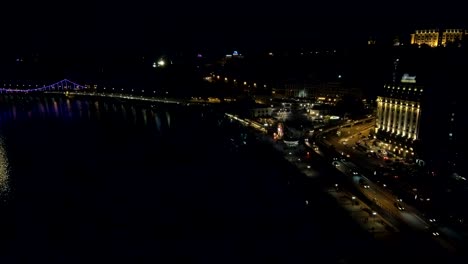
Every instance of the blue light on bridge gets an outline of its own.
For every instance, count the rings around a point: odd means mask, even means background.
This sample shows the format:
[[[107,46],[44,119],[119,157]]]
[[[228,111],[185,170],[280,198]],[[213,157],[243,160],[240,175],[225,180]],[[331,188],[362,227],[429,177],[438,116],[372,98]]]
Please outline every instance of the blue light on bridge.
[[[32,92],[53,91],[73,90],[77,90],[86,89],[86,87],[73,82],[67,79],[65,79],[58,82],[45,86],[38,88],[23,89],[5,88],[0,88],[0,93],[26,93]]]

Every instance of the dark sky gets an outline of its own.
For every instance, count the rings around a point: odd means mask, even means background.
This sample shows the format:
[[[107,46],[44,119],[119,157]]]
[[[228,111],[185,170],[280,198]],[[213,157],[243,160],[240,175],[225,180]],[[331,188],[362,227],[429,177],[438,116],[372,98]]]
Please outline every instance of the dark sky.
[[[462,25],[466,23],[460,4],[445,1],[436,6],[426,1],[338,1],[284,1],[280,2],[264,1],[148,1],[79,1],[73,0],[54,3],[50,1],[16,1],[0,8],[0,29],[3,47],[24,50],[58,50],[68,52],[79,51],[83,52],[92,51],[114,52],[141,51],[161,48],[246,47],[291,47],[321,43],[327,44],[340,42],[346,44],[358,41],[366,41],[369,34],[391,36],[400,32],[404,34],[415,27],[421,26],[454,25]]]

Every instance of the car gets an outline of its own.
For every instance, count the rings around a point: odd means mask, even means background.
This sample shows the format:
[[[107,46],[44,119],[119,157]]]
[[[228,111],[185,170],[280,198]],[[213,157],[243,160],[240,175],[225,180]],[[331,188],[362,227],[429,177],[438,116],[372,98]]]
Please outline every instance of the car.
[[[395,203],[395,205],[400,211],[404,211],[405,209],[402,204],[398,203]]]
[[[363,188],[367,189],[371,188],[370,187],[367,182],[366,180],[362,179],[361,180],[360,178],[359,183]]]

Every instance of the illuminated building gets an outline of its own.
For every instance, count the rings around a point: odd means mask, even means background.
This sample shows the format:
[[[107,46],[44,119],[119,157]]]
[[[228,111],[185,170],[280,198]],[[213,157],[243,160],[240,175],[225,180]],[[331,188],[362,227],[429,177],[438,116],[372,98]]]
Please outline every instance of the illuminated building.
[[[325,103],[335,104],[338,101],[345,96],[351,96],[359,98],[363,97],[362,96],[362,92],[359,88],[347,87],[341,82],[337,81],[333,82],[306,81],[292,81],[287,81],[284,85],[284,89],[275,89],[274,93],[276,97],[297,98],[309,98],[324,102]]]
[[[261,107],[257,108],[254,108],[250,109],[250,116],[253,117],[265,117],[272,116],[273,112],[274,109],[271,107]]]
[[[420,45],[425,44],[431,47],[437,47],[439,42],[439,30],[435,29],[430,29],[428,30],[416,30],[415,33],[411,34],[411,44],[415,44]]]
[[[226,54],[226,56],[224,56],[228,59],[237,58],[243,58],[243,55],[238,52],[239,51],[234,50],[232,54]]]
[[[448,175],[455,172],[461,175],[467,171],[463,163],[466,159],[468,119],[463,116],[466,111],[463,106],[466,100],[463,89],[468,83],[464,73],[468,70],[468,53],[463,49],[408,49],[407,52],[402,50],[393,60],[392,74],[388,74],[387,81],[377,99],[375,136],[385,143],[385,148],[387,152],[415,161],[420,161],[432,175]]]
[[[421,45],[425,44],[431,47],[447,46],[450,43],[456,43],[464,39],[468,34],[468,30],[460,29],[445,29],[441,30],[437,29],[428,29],[424,30],[416,30],[415,33],[411,34],[411,44]]]
[[[284,90],[282,91],[277,91],[277,94],[281,94],[281,93],[285,96],[283,97],[292,98],[304,98],[308,97],[308,93],[306,88],[304,84],[304,82],[297,81],[293,81],[289,80],[284,85]]]
[[[336,81],[334,82],[307,83],[306,82],[306,87],[311,97],[321,101],[322,98],[324,102],[331,102],[336,103],[336,101],[341,99],[346,96],[352,96],[358,98],[362,98],[362,92],[359,88],[349,87],[345,86],[342,82]]]
[[[402,83],[396,84],[384,85],[384,90],[383,95],[377,97],[377,103],[376,134],[390,141],[398,142],[401,147],[398,151],[400,152],[411,147],[415,141],[419,139],[419,136],[422,110],[421,107],[421,98],[424,91],[423,87],[419,86],[412,82],[406,82],[402,78]]]

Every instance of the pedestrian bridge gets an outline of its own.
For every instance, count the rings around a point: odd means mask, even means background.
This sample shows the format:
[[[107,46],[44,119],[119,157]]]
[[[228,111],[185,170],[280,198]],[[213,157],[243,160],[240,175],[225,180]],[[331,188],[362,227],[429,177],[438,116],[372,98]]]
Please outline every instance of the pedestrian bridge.
[[[0,88],[0,94],[26,93],[36,92],[55,91],[75,91],[82,90],[86,89],[86,87],[82,85],[78,84],[67,79],[65,79],[60,81],[46,86],[30,88]]]

